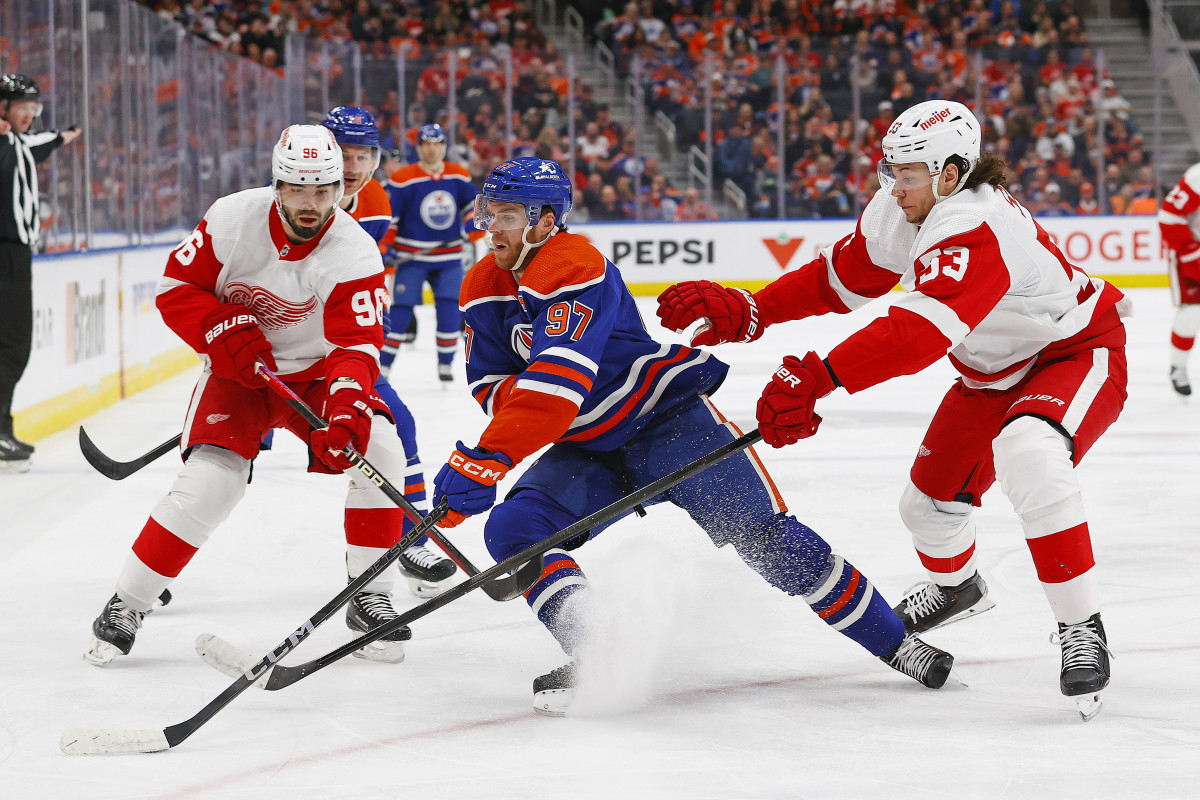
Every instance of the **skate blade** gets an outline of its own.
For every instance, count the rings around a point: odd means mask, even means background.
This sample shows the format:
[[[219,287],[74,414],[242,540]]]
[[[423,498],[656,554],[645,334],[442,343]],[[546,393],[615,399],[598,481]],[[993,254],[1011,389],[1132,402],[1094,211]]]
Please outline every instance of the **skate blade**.
[[[1099,714],[1102,709],[1102,700],[1099,692],[1086,694],[1075,698],[1077,709],[1081,716],[1083,721],[1089,721]]]
[[[423,599],[427,599],[439,596],[449,589],[452,585],[450,579],[438,582],[431,582],[411,575],[407,573],[403,573],[408,583],[410,592],[415,597]]]
[[[32,459],[22,459],[18,460],[0,460],[0,474],[19,474],[27,472],[31,469],[32,463]]]
[[[565,717],[567,711],[575,698],[575,689],[546,690],[535,693],[533,709],[539,715],[558,718]]]
[[[96,666],[103,667],[107,666],[118,656],[123,655],[120,649],[108,642],[93,637],[90,647],[83,655],[84,659],[88,662]]]
[[[351,654],[356,658],[383,663],[397,664],[405,660],[405,652],[401,642],[382,642],[378,641],[370,643],[355,651]]]
[[[996,603],[988,597],[984,597],[978,602],[966,610],[938,624],[920,631],[912,631],[916,633],[923,633],[953,624],[983,613],[995,607]]]

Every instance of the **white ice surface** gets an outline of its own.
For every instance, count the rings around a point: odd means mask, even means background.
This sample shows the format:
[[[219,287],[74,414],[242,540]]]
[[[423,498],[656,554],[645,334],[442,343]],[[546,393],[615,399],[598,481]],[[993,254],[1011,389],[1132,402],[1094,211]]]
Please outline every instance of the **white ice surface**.
[[[82,661],[91,622],[109,596],[131,543],[180,466],[172,454],[119,484],[99,476],[80,457],[73,428],[39,442],[33,471],[0,479],[0,798],[672,798],[1167,798],[1200,796],[1200,401],[1186,406],[1168,389],[1166,358],[1170,308],[1165,290],[1137,290],[1130,328],[1130,398],[1125,413],[1080,467],[1104,594],[1104,620],[1117,658],[1102,714],[1085,725],[1058,689],[1059,649],[1047,641],[1054,625],[1015,518],[999,490],[990,492],[978,514],[980,562],[998,608],[926,637],[955,654],[961,681],[933,692],[892,671],[820,622],[802,603],[769,587],[727,550],[716,551],[680,511],[659,506],[646,519],[628,519],[576,553],[597,590],[609,646],[591,669],[574,718],[544,719],[531,712],[530,680],[565,660],[521,600],[500,605],[474,592],[417,622],[406,662],[396,666],[346,659],[280,692],[246,691],[176,749],[153,755],[68,758],[57,749],[60,732],[75,727],[158,729],[188,719],[230,684],[192,652],[197,634],[214,632],[261,657],[343,587],[342,478],[305,475],[300,443],[281,433],[275,451],[259,459],[245,500],[176,582],[174,604],[148,618],[131,655],[102,670]],[[781,451],[760,451],[796,515],[819,531],[893,600],[924,576],[895,511],[924,426],[953,375],[944,364],[853,397],[842,392],[820,403],[825,420],[819,436]],[[424,307],[420,343],[402,353],[394,381],[418,419],[421,450],[430,480],[459,437],[473,444],[485,421],[459,379],[445,392],[435,377],[431,309]],[[761,387],[783,354],[827,349],[869,318],[862,313],[773,328],[760,343],[718,349],[734,369],[715,401],[728,416],[748,429]],[[195,374],[191,372],[102,411],[84,423],[99,446],[120,460],[135,457],[177,433]],[[349,639],[339,614],[286,659],[297,664]],[[476,564],[489,564],[477,519],[450,533]],[[642,302],[647,321],[657,330],[650,302]]]

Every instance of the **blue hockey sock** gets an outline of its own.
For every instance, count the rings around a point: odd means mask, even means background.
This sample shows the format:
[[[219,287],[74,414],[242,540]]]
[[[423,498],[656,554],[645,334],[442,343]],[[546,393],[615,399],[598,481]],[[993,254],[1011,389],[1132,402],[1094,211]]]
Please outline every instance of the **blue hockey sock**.
[[[569,601],[581,593],[589,590],[588,581],[576,562],[566,551],[555,549],[546,552],[542,576],[525,594],[528,603],[539,620],[549,631],[568,655],[575,656],[582,642],[582,627],[577,616],[578,607]]]
[[[905,635],[904,625],[867,578],[850,563],[837,554],[831,554],[826,573],[818,583],[802,596],[817,615],[831,627],[857,642],[876,656],[883,656],[895,650]]]
[[[460,334],[461,318],[457,300],[435,300],[435,309],[437,330],[435,334],[438,362],[444,364],[452,363]]]

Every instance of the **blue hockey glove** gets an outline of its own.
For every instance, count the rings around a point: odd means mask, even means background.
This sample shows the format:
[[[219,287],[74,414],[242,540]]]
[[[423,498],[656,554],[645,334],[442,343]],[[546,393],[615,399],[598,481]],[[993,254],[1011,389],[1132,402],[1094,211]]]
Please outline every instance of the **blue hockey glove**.
[[[444,496],[450,509],[441,522],[442,527],[454,527],[468,517],[488,510],[495,504],[497,494],[496,485],[514,465],[511,459],[500,453],[491,453],[483,449],[467,447],[459,440],[457,448],[435,477],[434,502],[436,506]]]

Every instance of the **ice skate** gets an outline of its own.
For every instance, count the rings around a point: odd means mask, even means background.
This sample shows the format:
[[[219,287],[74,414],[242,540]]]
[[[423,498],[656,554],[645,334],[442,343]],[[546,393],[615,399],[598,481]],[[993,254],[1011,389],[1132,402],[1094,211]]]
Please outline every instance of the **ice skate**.
[[[33,451],[32,446],[26,445],[10,434],[0,434],[0,473],[6,473],[13,474],[26,472],[31,468],[32,462],[31,458]]]
[[[1085,722],[1098,714],[1102,706],[1100,693],[1107,685],[1110,679],[1110,660],[1111,652],[1107,646],[1106,637],[1099,612],[1082,622],[1073,624],[1059,623],[1057,632],[1051,635],[1051,642],[1060,644],[1062,651],[1062,665],[1060,677],[1060,688],[1064,696],[1075,698],[1078,710]]]
[[[403,552],[399,559],[399,566],[407,581],[411,592],[415,597],[422,598],[435,597],[450,588],[449,578],[455,574],[457,567],[453,561],[434,552],[422,545],[414,545]]]
[[[84,655],[85,660],[97,666],[107,666],[119,655],[128,655],[134,643],[137,631],[142,625],[144,613],[131,608],[114,593],[100,614],[93,623],[92,630],[94,635],[92,643]]]
[[[444,383],[453,382],[454,378],[453,371],[453,365],[446,363],[438,363],[438,376],[440,381]]]
[[[396,618],[400,615],[394,608],[392,595],[384,592],[372,591],[364,591],[354,594],[347,607],[346,624],[352,630],[364,633]],[[355,657],[387,663],[401,663],[405,656],[402,642],[411,639],[412,633],[408,626],[403,626],[386,636],[361,648],[353,653]]]
[[[400,344],[412,345],[416,342],[418,330],[415,315],[411,317],[405,332],[400,335]]]
[[[946,682],[953,666],[954,659],[951,654],[929,645],[913,634],[908,634],[893,652],[880,658],[885,664],[933,689],[941,688]]]
[[[921,633],[984,612],[996,604],[987,597],[987,586],[977,572],[964,582],[954,587],[941,586],[933,582],[924,582],[909,588],[902,601],[892,609],[900,617],[908,633]]]
[[[1190,397],[1192,390],[1186,369],[1184,366],[1173,365],[1170,369],[1169,377],[1172,387],[1177,394],[1185,398]]]
[[[539,714],[546,716],[563,717],[574,700],[578,675],[578,667],[575,662],[571,662],[535,679],[533,683],[534,699],[534,710]]]

